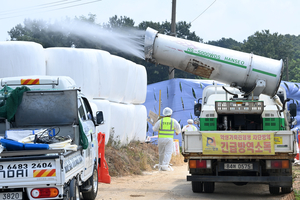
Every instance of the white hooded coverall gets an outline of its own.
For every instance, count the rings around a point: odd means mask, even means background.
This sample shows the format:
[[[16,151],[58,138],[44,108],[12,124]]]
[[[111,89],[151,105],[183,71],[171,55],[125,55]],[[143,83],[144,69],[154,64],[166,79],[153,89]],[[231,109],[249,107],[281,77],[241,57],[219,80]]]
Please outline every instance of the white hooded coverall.
[[[153,131],[159,131],[158,141],[159,153],[159,169],[163,170],[164,171],[168,170],[169,166],[169,162],[170,162],[173,151],[173,143],[174,129],[178,135],[181,131],[181,129],[179,124],[176,119],[171,118],[168,116],[166,116],[165,119],[170,118],[171,120],[171,127],[168,131],[170,132],[173,131],[171,137],[170,135],[165,138],[163,132],[162,127],[162,123],[160,122],[163,122],[164,118],[156,122],[156,123],[153,127]]]

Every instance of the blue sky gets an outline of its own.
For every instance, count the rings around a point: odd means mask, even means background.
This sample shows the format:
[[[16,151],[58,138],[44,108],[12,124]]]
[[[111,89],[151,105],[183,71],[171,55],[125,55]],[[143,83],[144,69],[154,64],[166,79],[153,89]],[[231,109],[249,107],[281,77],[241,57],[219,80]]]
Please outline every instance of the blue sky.
[[[223,37],[228,38],[232,38],[241,42],[249,36],[254,34],[257,31],[261,31],[267,29],[272,33],[299,35],[300,31],[299,21],[300,17],[300,0],[198,0],[177,0],[176,21],[184,21],[193,23],[191,29],[206,42],[210,40],[218,40]],[[83,15],[86,16],[90,13],[97,15],[96,23],[107,23],[110,17],[116,15],[129,17],[134,20],[136,25],[143,21],[151,21],[156,22],[171,21],[171,10],[172,0],[79,0],[0,0],[0,41],[4,41],[10,39],[7,32],[19,23],[23,24],[24,18],[35,19],[43,19],[47,21],[51,21],[68,17],[72,18]]]

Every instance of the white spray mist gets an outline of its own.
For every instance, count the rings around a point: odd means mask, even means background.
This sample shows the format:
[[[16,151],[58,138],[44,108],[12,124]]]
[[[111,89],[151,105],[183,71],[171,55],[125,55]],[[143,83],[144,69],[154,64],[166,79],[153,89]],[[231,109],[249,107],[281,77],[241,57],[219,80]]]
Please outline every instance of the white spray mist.
[[[52,26],[48,26],[49,31],[59,32],[65,35],[73,34],[82,39],[90,42],[97,43],[103,46],[109,47],[127,54],[132,55],[144,59],[144,38],[145,32],[144,30],[130,29],[126,28],[122,29],[117,29],[109,30],[102,27],[98,25],[83,21],[73,20],[74,21],[57,22]]]

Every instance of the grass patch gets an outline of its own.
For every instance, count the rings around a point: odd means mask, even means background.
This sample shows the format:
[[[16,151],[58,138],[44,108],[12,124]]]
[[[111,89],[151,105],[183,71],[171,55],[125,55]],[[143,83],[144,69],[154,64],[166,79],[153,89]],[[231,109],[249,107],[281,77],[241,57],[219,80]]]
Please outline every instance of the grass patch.
[[[150,143],[142,143],[139,141],[132,141],[127,145],[122,145],[119,139],[114,136],[114,132],[112,129],[109,140],[105,147],[105,158],[107,162],[110,176],[115,177],[119,177],[129,175],[140,175],[144,171],[152,171],[154,165],[159,163],[159,159],[158,146],[154,144]],[[170,163],[173,165],[182,165],[184,159],[181,154],[177,155],[173,154]]]
[[[300,190],[294,190],[295,200],[300,200]]]

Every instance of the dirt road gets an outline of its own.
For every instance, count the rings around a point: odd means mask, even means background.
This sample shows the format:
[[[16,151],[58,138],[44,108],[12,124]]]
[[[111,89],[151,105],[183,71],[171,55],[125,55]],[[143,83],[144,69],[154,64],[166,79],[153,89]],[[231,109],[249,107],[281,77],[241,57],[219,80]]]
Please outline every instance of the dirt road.
[[[110,184],[106,184],[100,183],[99,186],[98,195],[96,200],[172,200],[217,199],[244,199],[242,200],[251,199],[276,200],[280,199],[285,195],[280,195],[274,196],[269,194],[268,186],[261,184],[248,184],[244,186],[237,186],[233,184],[216,183],[215,188],[215,192],[210,194],[206,193],[193,193],[191,187],[191,183],[186,181],[186,175],[188,174],[187,165],[185,164],[181,166],[174,166],[174,171],[157,171],[147,172],[143,175],[137,176],[129,176],[118,178],[113,177]]]

